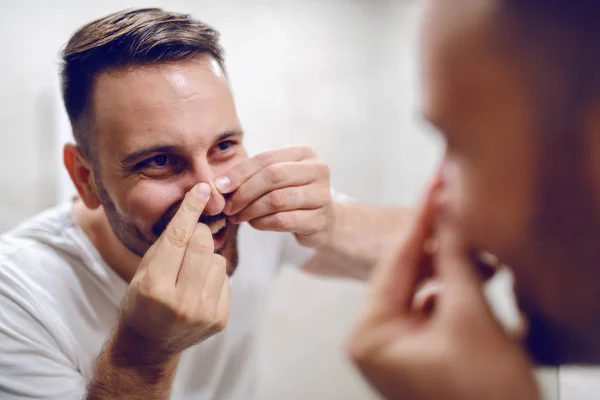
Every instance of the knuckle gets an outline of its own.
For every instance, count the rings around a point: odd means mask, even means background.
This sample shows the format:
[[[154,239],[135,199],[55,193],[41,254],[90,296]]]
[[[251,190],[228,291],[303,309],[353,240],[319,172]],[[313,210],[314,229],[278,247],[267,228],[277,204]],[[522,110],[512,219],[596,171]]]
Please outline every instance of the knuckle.
[[[271,151],[257,155],[254,159],[254,163],[255,162],[257,167],[262,168],[266,167],[272,164],[273,156],[274,153]]]
[[[274,227],[284,230],[292,229],[290,228],[293,226],[293,222],[292,218],[288,215],[284,213],[281,213],[273,215],[273,224],[276,226]]]
[[[265,169],[266,180],[268,184],[274,185],[278,185],[285,180],[285,170],[278,165],[274,163]]]
[[[147,273],[143,278],[136,281],[132,281],[132,284],[136,283],[136,290],[139,295],[143,298],[147,300],[153,301],[164,298],[165,294],[163,288],[159,285],[155,285],[155,280],[151,278]]]
[[[319,174],[326,179],[329,180],[331,175],[331,171],[329,165],[326,163],[322,161],[316,161],[315,165]]]
[[[222,331],[227,327],[228,321],[227,319],[223,318],[218,318],[214,323],[213,328],[217,333]]]
[[[241,185],[234,193],[230,200],[234,206],[236,206],[249,200],[250,198],[249,188],[245,185]]]
[[[244,162],[231,170],[227,173],[232,183],[237,182],[239,182],[243,177],[247,176],[251,173],[252,169],[252,165],[248,163]]]
[[[203,252],[214,252],[214,243],[212,238],[212,234],[210,230],[206,225],[202,224],[198,224],[195,229],[193,234],[189,242],[188,247],[193,250],[197,250]]]
[[[174,317],[177,322],[188,325],[206,325],[211,322],[208,320],[201,303],[200,297],[195,293],[191,294],[187,293],[180,298],[173,310]]]
[[[194,313],[194,307],[189,306],[189,303],[183,303],[173,310],[174,318],[177,322],[185,324],[192,324],[195,322]]]
[[[185,229],[175,226],[167,230],[166,236],[169,243],[178,248],[185,247],[187,243],[188,238],[188,234]]]
[[[220,269],[224,274],[226,271],[227,266],[227,262],[226,258],[218,254],[214,254],[212,259],[212,263],[211,264],[216,268]]]
[[[307,146],[300,146],[299,149],[299,151],[304,158],[314,158],[316,157],[316,153],[315,152],[311,147]]]
[[[268,197],[269,206],[274,209],[277,210],[283,209],[287,205],[288,199],[286,193],[282,191],[275,191],[277,192],[272,192]]]
[[[215,318],[216,316],[216,312],[203,308],[198,314],[197,320],[201,325],[210,327],[214,325]]]

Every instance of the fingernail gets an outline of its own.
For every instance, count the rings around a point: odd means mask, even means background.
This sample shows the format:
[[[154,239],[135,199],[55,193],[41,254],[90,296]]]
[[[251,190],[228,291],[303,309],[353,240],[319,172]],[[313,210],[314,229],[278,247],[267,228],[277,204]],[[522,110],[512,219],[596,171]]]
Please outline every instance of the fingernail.
[[[220,191],[225,190],[230,186],[230,179],[227,177],[220,177],[215,180],[215,184],[216,188]]]
[[[201,183],[197,185],[196,185],[194,189],[194,193],[199,197],[203,199],[205,199],[209,198],[211,193],[211,189],[209,185],[205,183]]]

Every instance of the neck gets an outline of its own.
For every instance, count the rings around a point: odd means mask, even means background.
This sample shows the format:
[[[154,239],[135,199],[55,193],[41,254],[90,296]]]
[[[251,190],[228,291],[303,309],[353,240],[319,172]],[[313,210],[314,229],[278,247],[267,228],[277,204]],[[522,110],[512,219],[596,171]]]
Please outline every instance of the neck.
[[[578,235],[578,246],[567,249],[559,244],[547,245],[544,252],[533,252],[539,255],[536,261],[530,260],[529,265],[541,265],[545,268],[537,276],[537,290],[534,296],[536,300],[533,307],[529,296],[524,308],[529,318],[530,335],[527,344],[537,361],[547,365],[578,363],[600,363],[600,342],[598,338],[600,331],[600,294],[597,287],[600,278],[596,262],[600,255],[591,249],[592,243],[585,245],[585,235]],[[524,288],[516,288],[519,293],[525,293]],[[590,239],[599,236],[590,234]],[[528,287],[535,287],[531,283]]]
[[[140,257],[128,250],[118,239],[111,228],[105,213],[102,207],[95,209],[90,209],[80,201],[76,201],[73,206],[73,214],[77,222],[101,256],[113,270],[127,282],[129,283],[133,277],[141,260]]]

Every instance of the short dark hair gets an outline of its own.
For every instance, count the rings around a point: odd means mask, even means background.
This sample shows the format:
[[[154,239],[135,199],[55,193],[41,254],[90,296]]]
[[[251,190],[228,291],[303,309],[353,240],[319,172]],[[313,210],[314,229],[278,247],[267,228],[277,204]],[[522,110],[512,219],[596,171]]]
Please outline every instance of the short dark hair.
[[[85,113],[89,110],[95,79],[101,72],[139,65],[148,65],[174,61],[187,60],[199,55],[208,54],[216,59],[225,72],[223,51],[219,42],[219,33],[207,24],[194,19],[190,15],[164,11],[158,8],[124,10],[101,18],[85,25],[75,32],[61,53],[62,64],[61,69],[62,91],[63,100],[71,123],[75,140],[87,157],[92,157],[93,142],[90,137],[89,128],[81,129],[77,126]]]

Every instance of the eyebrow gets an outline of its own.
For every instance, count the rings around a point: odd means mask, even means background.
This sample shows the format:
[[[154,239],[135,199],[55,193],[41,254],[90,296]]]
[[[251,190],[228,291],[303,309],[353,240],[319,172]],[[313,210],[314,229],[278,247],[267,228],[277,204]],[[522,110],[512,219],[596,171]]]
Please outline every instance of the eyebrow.
[[[133,165],[143,159],[159,153],[176,153],[184,150],[180,146],[166,145],[154,145],[152,146],[144,147],[136,150],[128,154],[121,159],[121,164],[126,165]],[[243,131],[239,131],[228,131],[221,134],[216,137],[211,145],[211,147],[215,144],[227,139],[235,137],[243,137]]]
[[[232,131],[228,131],[223,133],[216,137],[213,141],[213,145],[226,139],[237,137],[242,138],[244,135],[243,131],[234,130]]]

